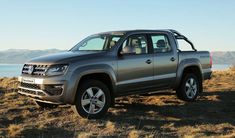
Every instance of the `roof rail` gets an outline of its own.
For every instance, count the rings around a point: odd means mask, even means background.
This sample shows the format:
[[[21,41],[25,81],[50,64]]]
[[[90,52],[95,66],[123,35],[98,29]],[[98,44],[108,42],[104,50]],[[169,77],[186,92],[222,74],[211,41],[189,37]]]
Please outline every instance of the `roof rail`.
[[[186,37],[178,32],[178,31],[172,29],[168,30],[173,33],[176,39],[182,39],[189,43],[194,51],[198,51],[197,50],[194,46],[192,42]]]

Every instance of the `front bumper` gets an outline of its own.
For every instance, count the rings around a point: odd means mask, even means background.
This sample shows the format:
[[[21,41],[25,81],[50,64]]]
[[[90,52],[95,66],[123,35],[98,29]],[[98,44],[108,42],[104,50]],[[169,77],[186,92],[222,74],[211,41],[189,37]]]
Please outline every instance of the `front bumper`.
[[[64,77],[60,76],[44,78],[38,78],[30,76],[20,76],[19,75],[18,80],[20,83],[19,87],[18,88],[18,93],[32,98],[37,101],[54,104],[65,104],[65,95],[67,87],[67,82]]]

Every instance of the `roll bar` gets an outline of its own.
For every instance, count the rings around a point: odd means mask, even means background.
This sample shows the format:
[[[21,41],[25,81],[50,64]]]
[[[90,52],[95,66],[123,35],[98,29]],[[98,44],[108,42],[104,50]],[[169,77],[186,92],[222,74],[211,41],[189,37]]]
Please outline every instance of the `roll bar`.
[[[175,39],[182,39],[189,43],[194,51],[198,51],[197,50],[194,46],[192,42],[186,37],[178,32],[179,31],[174,30],[170,29],[172,30],[168,30],[173,33],[175,37]]]

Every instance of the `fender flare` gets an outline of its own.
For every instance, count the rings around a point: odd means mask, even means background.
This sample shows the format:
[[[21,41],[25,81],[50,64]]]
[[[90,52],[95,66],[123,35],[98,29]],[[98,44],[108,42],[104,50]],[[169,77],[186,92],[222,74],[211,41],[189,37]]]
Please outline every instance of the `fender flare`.
[[[113,90],[113,94],[115,95],[116,91],[116,76],[114,70],[109,65],[105,64],[101,64],[97,65],[91,65],[87,66],[79,67],[74,71],[73,72],[71,76],[72,82],[74,82],[71,88],[69,88],[69,91],[71,91],[66,97],[68,98],[65,98],[70,100],[68,102],[73,104],[75,102],[76,92],[77,94],[77,89],[80,83],[81,78],[86,75],[97,73],[103,73],[108,75],[111,81],[112,86]]]
[[[176,81],[174,88],[175,89],[177,89],[179,86],[181,82],[183,75],[185,69],[189,67],[197,67],[199,69],[202,79],[203,77],[202,72],[202,68],[201,64],[199,60],[194,58],[189,58],[191,59],[186,59],[181,61],[178,66],[177,72]]]

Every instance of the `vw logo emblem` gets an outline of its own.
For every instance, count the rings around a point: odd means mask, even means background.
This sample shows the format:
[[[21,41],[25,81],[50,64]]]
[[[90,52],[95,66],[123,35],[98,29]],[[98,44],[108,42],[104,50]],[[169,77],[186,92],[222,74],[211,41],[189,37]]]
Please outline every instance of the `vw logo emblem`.
[[[34,66],[32,65],[31,64],[28,68],[28,74],[32,74],[34,70]]]

